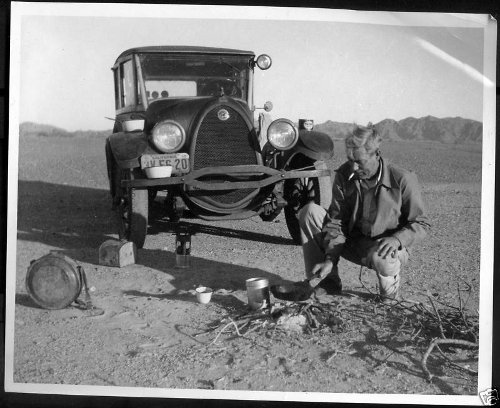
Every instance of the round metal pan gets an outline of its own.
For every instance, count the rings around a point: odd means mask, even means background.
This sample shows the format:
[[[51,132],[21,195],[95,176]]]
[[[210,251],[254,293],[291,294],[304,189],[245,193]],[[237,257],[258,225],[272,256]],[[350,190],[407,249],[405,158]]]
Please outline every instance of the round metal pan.
[[[68,306],[77,299],[81,291],[82,285],[81,276],[75,261],[64,255],[56,252],[52,252],[32,262],[27,271],[25,283],[27,292],[32,300],[41,307],[47,309],[62,309]]]
[[[311,296],[313,292],[313,288],[306,282],[296,282],[291,284],[275,285],[271,286],[270,290],[274,297],[278,299],[290,301],[305,301]]]

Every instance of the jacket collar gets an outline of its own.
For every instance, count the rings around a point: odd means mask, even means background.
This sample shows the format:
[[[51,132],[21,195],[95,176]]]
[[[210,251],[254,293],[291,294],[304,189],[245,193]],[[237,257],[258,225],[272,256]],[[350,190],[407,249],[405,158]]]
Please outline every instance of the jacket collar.
[[[378,171],[382,173],[378,175],[378,180],[376,186],[377,192],[379,188],[382,184],[385,188],[393,188],[393,179],[391,176],[390,166],[389,162],[380,157],[380,166]],[[358,186],[360,181],[353,173],[348,176],[348,181],[353,182]]]
[[[387,188],[392,188],[393,186],[393,180],[391,176],[391,172],[389,166],[389,162],[386,162],[381,156],[380,160],[382,173],[380,181],[377,185],[383,185]]]

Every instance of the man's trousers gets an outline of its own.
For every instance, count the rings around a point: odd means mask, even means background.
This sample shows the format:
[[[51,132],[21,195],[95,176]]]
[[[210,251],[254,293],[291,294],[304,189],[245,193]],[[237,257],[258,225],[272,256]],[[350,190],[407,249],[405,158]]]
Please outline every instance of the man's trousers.
[[[363,236],[352,238],[346,236],[346,241],[343,245],[342,251],[340,255],[347,260],[356,264],[375,270],[379,281],[379,289],[381,295],[392,298],[396,298],[399,296],[400,274],[401,265],[405,265],[408,261],[408,251],[404,247],[396,253],[383,258],[377,254],[378,243],[376,240]],[[323,246],[323,237],[322,228],[326,215],[326,210],[317,204],[309,203],[300,210],[299,215],[299,220],[304,258],[306,275],[308,278],[312,275],[311,271],[314,265],[325,261],[325,252]],[[338,267],[334,263],[334,267],[330,275],[338,275]]]

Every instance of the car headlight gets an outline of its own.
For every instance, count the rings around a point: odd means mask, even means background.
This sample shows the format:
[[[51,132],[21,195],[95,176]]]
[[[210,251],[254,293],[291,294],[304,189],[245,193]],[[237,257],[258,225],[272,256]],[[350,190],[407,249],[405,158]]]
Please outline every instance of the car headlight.
[[[152,131],[152,141],[157,149],[165,153],[170,153],[178,151],[185,143],[186,136],[183,127],[173,120],[166,120],[155,125]]]
[[[280,150],[287,150],[292,148],[297,143],[298,137],[298,133],[297,129],[292,122],[286,119],[277,119],[270,124],[268,128],[267,133],[268,140],[273,147]]]

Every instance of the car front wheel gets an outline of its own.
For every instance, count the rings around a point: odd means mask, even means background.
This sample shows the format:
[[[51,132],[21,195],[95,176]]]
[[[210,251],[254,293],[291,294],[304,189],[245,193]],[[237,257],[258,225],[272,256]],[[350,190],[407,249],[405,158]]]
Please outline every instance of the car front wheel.
[[[139,189],[135,188],[121,189],[118,187],[121,191],[120,199],[117,208],[119,224],[119,238],[134,242],[137,248],[143,248],[147,234],[148,222],[148,207],[149,195],[147,189]],[[139,169],[129,169],[120,171],[121,175],[120,179],[134,179],[142,177]]]
[[[298,215],[299,211],[309,202],[313,202],[328,210],[331,201],[332,193],[331,177],[316,177],[296,179],[289,179],[285,180],[284,193],[285,198],[289,204],[284,209],[286,223],[290,234],[294,242],[299,245],[302,245]],[[325,163],[320,161],[310,163],[310,167],[316,170],[324,170],[328,168]],[[298,168],[305,167],[303,161],[300,165],[296,163],[294,168]]]

